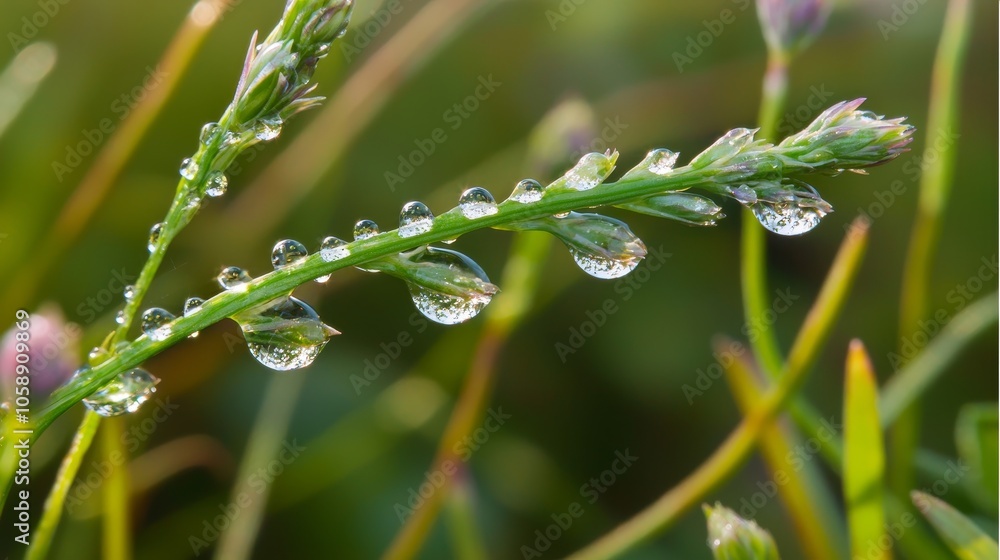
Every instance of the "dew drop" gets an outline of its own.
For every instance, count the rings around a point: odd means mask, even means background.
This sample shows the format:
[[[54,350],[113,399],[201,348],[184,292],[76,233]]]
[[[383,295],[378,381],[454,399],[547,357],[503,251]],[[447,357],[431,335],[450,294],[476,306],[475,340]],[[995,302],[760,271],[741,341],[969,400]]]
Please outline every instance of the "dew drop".
[[[211,197],[221,197],[226,193],[228,186],[228,179],[224,172],[216,170],[210,173],[207,180],[205,193]]]
[[[524,179],[517,183],[509,199],[519,203],[526,204],[533,203],[541,200],[544,192],[544,188],[537,180],[530,179]]]
[[[356,241],[368,239],[379,234],[379,230],[378,226],[373,220],[363,219],[357,222],[354,227],[353,234]]]
[[[121,310],[116,313],[116,315],[115,319],[116,323],[120,325],[125,323],[126,316],[125,315],[125,311]]]
[[[270,141],[278,137],[282,130],[282,121],[279,119],[262,119],[256,122],[254,129],[254,133],[256,138],[261,141]]]
[[[747,185],[743,184],[736,188],[729,186],[726,187],[726,191],[736,200],[745,206],[749,206],[756,203],[758,201],[758,197],[755,191]]]
[[[451,239],[443,240],[442,243],[450,245],[456,242],[457,240],[457,238],[453,238]]]
[[[155,307],[145,310],[141,317],[140,326],[141,330],[153,341],[162,341],[169,337],[172,333],[171,321],[175,319],[174,315],[164,309]]]
[[[101,416],[108,417],[137,412],[139,408],[155,391],[155,387],[159,380],[143,369],[135,368],[122,373],[107,385],[103,387],[83,400],[86,407]],[[90,368],[85,368],[75,374],[79,375]]]
[[[656,149],[649,152],[647,158],[649,161],[649,171],[657,175],[666,175],[672,172],[680,155],[668,149]]]
[[[603,182],[613,170],[618,156],[618,152],[608,153],[591,152],[583,156],[576,165],[565,173],[561,181],[565,187],[579,191],[584,191],[594,188]]]
[[[451,325],[462,323],[474,317],[487,306],[498,291],[478,264],[465,255],[448,249],[428,247],[401,255],[417,266],[411,269],[412,274],[406,282],[415,306],[425,317],[440,324]]]
[[[498,212],[498,208],[494,198],[490,192],[484,188],[480,187],[471,187],[463,192],[459,199],[459,208],[465,218],[472,220],[496,214]]]
[[[220,130],[219,124],[214,122],[209,122],[201,128],[199,140],[204,145],[209,145]]]
[[[216,279],[222,288],[228,291],[243,292],[247,291],[247,284],[254,279],[244,270],[235,266],[231,266],[223,269]]]
[[[197,297],[189,297],[185,302],[183,308],[183,316],[186,317],[200,310],[201,307],[205,300],[201,298]]]
[[[191,158],[187,158],[182,161],[179,172],[183,178],[190,181],[194,180],[197,175],[199,170],[199,166],[197,162]]]
[[[246,311],[233,317],[241,327],[250,352],[258,362],[269,368],[280,371],[298,369],[310,365],[315,359],[331,337],[339,332],[323,323],[316,312],[308,305],[292,297],[284,297],[260,307]]]
[[[186,317],[200,310],[201,306],[204,302],[204,299],[197,297],[190,297],[185,302],[183,308],[183,316]],[[197,338],[200,333],[197,330],[188,336],[189,339]]]
[[[326,262],[332,262],[349,256],[350,252],[346,246],[346,242],[336,237],[328,236],[322,242],[320,248],[320,257]]]
[[[135,294],[135,285],[126,285],[123,291],[123,296],[126,301],[130,301],[134,298]]]
[[[624,222],[598,214],[586,214],[570,212],[563,217],[556,216],[516,223],[508,227],[517,231],[532,230],[545,231],[558,237],[567,247],[578,266],[592,276],[603,279],[619,278],[634,270],[646,255],[646,246],[628,227]]]
[[[92,367],[96,366],[110,358],[110,354],[104,347],[93,347],[88,354],[88,364]]]
[[[399,223],[398,236],[405,238],[416,236],[430,231],[433,225],[433,214],[425,204],[416,201],[406,203],[402,208],[399,219]]]
[[[760,223],[768,230],[779,235],[792,236],[804,234],[817,227],[823,218],[832,211],[832,207],[809,188],[797,193],[793,191],[788,191],[778,200],[762,199],[749,207]]]
[[[302,243],[294,240],[282,240],[277,243],[272,250],[271,261],[274,268],[276,270],[292,265],[304,259],[308,256],[308,251]]]
[[[160,237],[164,226],[162,222],[153,225],[150,230],[147,248],[150,253],[154,252],[158,243]]]

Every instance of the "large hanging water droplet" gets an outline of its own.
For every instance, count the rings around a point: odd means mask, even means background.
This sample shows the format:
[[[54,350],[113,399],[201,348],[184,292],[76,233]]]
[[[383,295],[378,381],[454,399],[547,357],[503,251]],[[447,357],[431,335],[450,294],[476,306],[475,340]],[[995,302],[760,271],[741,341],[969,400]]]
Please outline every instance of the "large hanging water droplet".
[[[544,192],[544,187],[536,180],[528,178],[518,182],[509,198],[509,199],[522,204],[534,203],[542,199]]]
[[[448,325],[458,324],[473,318],[488,305],[498,290],[478,264],[464,254],[444,248],[425,247],[399,256],[410,264],[404,274],[395,274],[405,280],[416,308],[425,316],[435,322]]]
[[[422,234],[430,231],[433,225],[433,215],[429,208],[424,204],[416,201],[406,203],[403,207],[400,214],[398,234],[400,237],[407,238]]]
[[[749,206],[755,217],[765,228],[774,233],[787,236],[801,235],[817,227],[823,217],[834,210],[811,186],[802,183],[771,185],[760,187],[759,200]]]
[[[114,380],[83,400],[84,406],[101,416],[107,417],[136,412],[143,403],[147,401],[155,391],[155,387],[159,380],[143,369],[135,368],[116,376]],[[77,375],[89,368],[77,371]]]
[[[275,270],[292,265],[305,259],[308,255],[308,251],[302,243],[294,240],[282,240],[277,243],[272,250],[271,259],[272,264]]]
[[[367,239],[379,234],[379,230],[378,226],[374,221],[367,219],[361,219],[355,225],[353,231],[355,241]]]
[[[130,301],[134,298],[135,294],[135,285],[126,285],[123,290],[123,296],[126,301]]]
[[[649,162],[648,170],[657,175],[666,175],[672,172],[680,154],[664,149],[654,149],[648,153],[647,158]]]
[[[490,192],[484,188],[480,187],[472,187],[467,189],[460,195],[459,202],[459,209],[465,218],[472,220],[496,214],[498,212],[498,208],[494,198]]]
[[[261,119],[256,124],[254,128],[254,133],[256,138],[261,141],[269,141],[278,137],[281,134],[283,122],[279,119]]]
[[[194,180],[198,173],[199,169],[198,163],[193,158],[185,158],[182,162],[179,171],[181,176],[185,179],[190,181]]]
[[[150,253],[154,252],[159,241],[164,225],[162,222],[153,225],[150,230],[147,248]]]
[[[322,322],[318,315],[310,306],[292,297],[284,297],[259,307],[246,311],[233,317],[239,324],[242,330],[250,352],[260,363],[274,370],[283,371],[297,369],[310,365],[324,347],[331,336],[340,333]]]
[[[504,228],[514,230],[536,230],[549,232],[559,238],[567,247],[578,266],[592,276],[603,279],[619,278],[634,270],[646,255],[646,246],[628,227],[624,222],[597,214],[585,214],[570,212],[564,217],[550,217],[507,225]]]
[[[238,292],[243,292],[247,290],[248,285],[253,279],[246,271],[241,268],[235,266],[231,266],[223,269],[217,277],[217,281],[224,290]]]
[[[215,122],[209,122],[202,127],[200,132],[199,141],[204,145],[209,145],[214,138],[219,132],[221,128],[219,124]]]
[[[210,173],[207,179],[205,194],[211,197],[218,197],[222,196],[226,193],[228,186],[228,179],[224,172],[216,170]]]
[[[565,187],[579,191],[589,190],[601,184],[610,174],[613,170],[618,156],[618,152],[608,153],[599,153],[593,152],[583,156],[575,166],[565,173],[561,180],[554,184],[558,185],[560,181]]]
[[[141,317],[140,328],[152,341],[162,341],[169,337],[172,333],[172,329],[171,322],[176,318],[173,314],[161,308],[153,308],[145,310]]]

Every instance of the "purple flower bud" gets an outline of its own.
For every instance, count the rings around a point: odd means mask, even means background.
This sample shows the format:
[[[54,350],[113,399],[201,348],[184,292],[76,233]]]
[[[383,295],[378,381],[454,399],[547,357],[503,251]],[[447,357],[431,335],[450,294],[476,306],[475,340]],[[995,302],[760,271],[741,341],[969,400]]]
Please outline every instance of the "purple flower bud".
[[[19,354],[27,354],[28,377],[31,394],[36,402],[40,402],[39,398],[47,394],[70,378],[78,365],[80,328],[77,324],[66,322],[60,310],[54,306],[45,306],[28,318],[29,327],[27,331],[18,330],[16,326],[7,331],[0,342],[0,392],[5,400],[13,400],[18,363],[23,363],[23,359],[18,359]],[[27,340],[23,340],[23,333],[27,333]]]
[[[817,36],[824,26],[831,8],[830,0],[757,0],[757,11],[764,35],[770,50],[790,55],[805,47]]]

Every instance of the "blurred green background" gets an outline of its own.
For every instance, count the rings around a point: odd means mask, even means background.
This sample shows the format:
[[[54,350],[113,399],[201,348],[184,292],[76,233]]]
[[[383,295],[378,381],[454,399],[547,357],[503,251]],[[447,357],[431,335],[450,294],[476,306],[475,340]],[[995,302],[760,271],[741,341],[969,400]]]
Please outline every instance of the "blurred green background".
[[[484,0],[471,18],[447,24],[449,36],[438,50],[413,53],[414,62],[396,75],[383,110],[358,134],[308,195],[277,216],[269,199],[240,200],[241,190],[317,116],[306,112],[230,181],[229,195],[210,202],[175,242],[145,303],[179,312],[185,297],[215,294],[214,276],[223,265],[240,265],[255,275],[270,270],[269,253],[276,240],[293,237],[314,250],[325,235],[348,237],[354,220],[370,217],[391,230],[403,202],[419,199],[443,213],[467,185],[485,185],[501,200],[530,170],[526,135],[560,101],[575,94],[593,106],[599,133],[608,120],[622,124],[609,146],[621,150],[620,167],[628,169],[652,147],[670,147],[685,161],[728,129],[755,123],[765,51],[753,5],[727,0],[676,2],[586,0],[554,28],[545,12],[560,10],[557,0]],[[718,381],[690,404],[682,389],[713,363],[711,342],[716,335],[743,336],[739,278],[739,208],[726,200],[727,219],[714,228],[702,229],[617,212],[646,243],[672,255],[626,301],[615,283],[583,275],[560,245],[545,262],[539,301],[500,355],[498,382],[490,406],[512,416],[467,463],[476,518],[492,558],[512,558],[574,500],[585,504],[585,514],[544,553],[551,558],[577,550],[644,507],[702,462],[740,418],[726,384]],[[399,281],[345,269],[325,285],[305,286],[295,294],[313,304],[327,323],[343,331],[307,371],[283,375],[307,377],[287,435],[307,449],[276,478],[254,557],[373,558],[401,527],[394,508],[421,484],[466,369],[483,318],[456,327],[414,326],[410,299]],[[785,350],[799,327],[849,222],[864,208],[875,217],[868,254],[846,308],[804,391],[822,412],[839,420],[846,344],[855,336],[866,342],[881,381],[892,373],[888,353],[896,349],[900,275],[917,198],[916,169],[931,133],[925,126],[932,61],[945,3],[928,1],[886,38],[879,26],[901,1],[838,2],[825,31],[792,67],[787,125],[806,124],[793,113],[821,91],[824,105],[867,96],[866,109],[908,118],[918,129],[912,152],[864,176],[818,177],[814,184],[837,211],[807,236],[768,239],[770,285],[800,297],[774,324]],[[59,49],[54,70],[0,140],[0,265],[4,287],[25,267],[94,156],[58,180],[51,166],[103,118],[119,119],[113,102],[144,80],[191,6],[188,2],[67,1],[36,35]],[[137,274],[146,256],[146,231],[162,217],[173,194],[180,160],[194,152],[201,124],[216,119],[231,98],[250,32],[271,28],[284,3],[278,0],[237,1],[212,32],[94,218],[29,296],[7,292],[4,299],[28,310],[52,301],[84,329],[83,350],[111,331],[120,296],[93,318],[79,306],[107,288],[115,270]],[[147,368],[163,380],[156,395],[180,406],[141,443],[133,458],[179,438],[196,435],[166,455],[188,465],[134,498],[135,557],[165,560],[192,556],[190,538],[229,501],[238,465],[266,387],[274,375],[248,356],[235,323],[225,322],[149,361]],[[932,280],[930,309],[953,309],[947,294],[997,254],[997,3],[978,1],[963,84],[957,169]],[[961,404],[997,399],[997,336],[994,328],[956,361],[923,410],[921,447],[954,457],[953,425]],[[473,93],[481,76],[501,83],[402,184],[389,188],[384,175],[437,127],[450,127],[443,112]],[[318,93],[329,96],[426,4],[421,0],[401,0],[400,9],[349,62],[337,43],[317,73]],[[694,511],[631,558],[709,558],[702,512]],[[100,532],[93,499],[62,521],[52,558],[98,557]],[[35,495],[44,496],[82,408],[77,406],[38,445]],[[472,256],[498,282],[512,236],[485,230],[460,239],[453,247]],[[771,475],[756,457],[713,498],[738,509]],[[555,349],[610,297],[620,309],[564,363]],[[639,458],[593,505],[582,500],[578,489],[626,450]],[[779,501],[771,500],[755,515],[790,559],[801,555]],[[350,380],[404,331],[414,339],[358,396]],[[673,57],[727,8],[735,20],[680,72]],[[8,39],[42,8],[34,1],[0,3],[0,29]],[[360,0],[344,41],[354,44],[381,2]],[[454,555],[440,520],[420,557],[445,558]],[[907,188],[878,216],[870,209],[897,179]],[[266,186],[270,200],[293,195],[277,179]],[[100,459],[96,446],[79,474],[86,478]],[[332,158],[324,143],[316,143],[308,159]],[[151,405],[128,420],[138,425],[153,412]],[[0,67],[14,57],[5,40]],[[325,132],[333,140],[343,131],[335,125]],[[994,277],[980,295],[997,289]],[[0,310],[13,320],[14,306]],[[9,544],[9,523],[0,532]]]

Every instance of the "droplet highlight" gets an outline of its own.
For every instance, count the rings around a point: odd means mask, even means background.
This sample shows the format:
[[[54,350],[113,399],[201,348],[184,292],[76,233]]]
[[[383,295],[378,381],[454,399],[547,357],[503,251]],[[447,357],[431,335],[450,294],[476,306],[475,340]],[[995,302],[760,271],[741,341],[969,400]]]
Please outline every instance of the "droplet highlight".
[[[356,241],[368,239],[379,234],[379,230],[378,226],[374,221],[367,219],[361,219],[355,225],[353,231],[354,238]]]
[[[130,301],[134,298],[135,294],[135,285],[126,285],[123,290],[123,296],[126,301]]]
[[[147,247],[149,252],[152,253],[154,252],[159,241],[164,225],[162,222],[153,225],[150,230],[149,235]]]
[[[647,156],[649,163],[648,170],[654,174],[662,176],[670,174],[673,170],[680,154],[666,149],[654,149]]]
[[[205,194],[211,197],[221,197],[227,192],[228,184],[228,179],[224,172],[216,170],[210,173],[206,182],[206,187]]]
[[[518,182],[509,198],[510,200],[524,204],[528,204],[540,201],[544,193],[544,188],[537,180],[530,179],[524,179]]]
[[[173,314],[161,308],[154,307],[144,311],[141,317],[140,326],[141,330],[153,341],[161,341],[167,339],[172,333],[171,322],[176,318]]]
[[[465,218],[472,220],[496,214],[499,210],[492,194],[484,188],[480,187],[473,187],[465,190],[460,196],[459,201],[459,209]]]
[[[401,237],[406,238],[429,232],[432,228],[433,224],[433,215],[429,208],[424,204],[417,201],[405,203],[400,212],[398,235]]]
[[[292,297],[283,297],[264,306],[246,311],[233,317],[241,327],[250,352],[258,362],[271,369],[281,371],[298,369],[311,365],[332,336],[339,334],[337,330],[324,324],[314,310],[303,302]]]
[[[144,402],[146,402],[155,391],[155,387],[159,380],[147,371],[136,367],[119,375],[111,382],[83,400],[84,406],[103,417],[109,417],[136,412]],[[90,368],[86,368],[77,372],[78,375]]]
[[[191,181],[195,179],[199,170],[199,165],[193,158],[185,158],[182,162],[179,171],[180,175],[186,180]]]
[[[279,119],[262,119],[257,122],[254,128],[254,134],[258,141],[270,141],[276,139],[280,134],[282,130],[282,121]]]
[[[591,190],[600,184],[613,172],[618,155],[617,151],[609,153],[599,153],[595,152],[584,155],[574,167],[567,171],[561,179],[553,185],[561,184],[567,188],[579,191]]]
[[[223,269],[216,279],[220,286],[227,291],[246,292],[248,285],[253,279],[246,271],[241,268],[235,266],[231,266]]]
[[[287,239],[278,242],[273,248],[271,256],[271,261],[274,268],[276,270],[292,265],[303,260],[308,256],[308,251],[302,243],[294,240]]]

